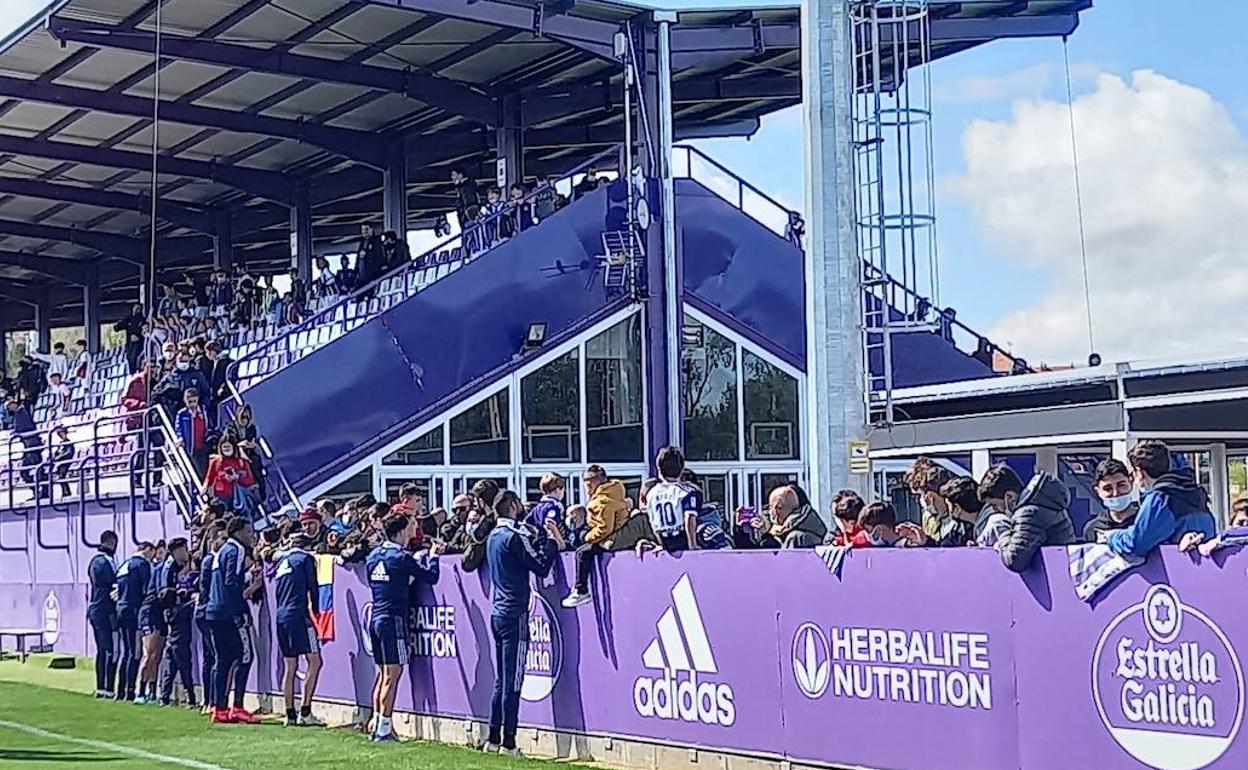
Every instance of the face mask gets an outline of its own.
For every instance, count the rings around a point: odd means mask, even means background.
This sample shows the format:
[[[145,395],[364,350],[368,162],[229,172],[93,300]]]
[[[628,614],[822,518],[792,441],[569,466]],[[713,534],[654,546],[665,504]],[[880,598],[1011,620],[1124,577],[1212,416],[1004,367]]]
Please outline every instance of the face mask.
[[[221,454],[226,457],[233,456],[234,452],[233,448],[227,447],[221,449]]]
[[[870,543],[874,546],[887,546],[888,542],[885,538],[877,536],[874,532],[868,538]]]
[[[181,361],[176,363],[176,368],[181,371],[187,370],[189,367],[189,362]]]
[[[1111,511],[1120,512],[1125,510],[1136,501],[1136,493],[1133,491],[1126,494],[1102,499],[1104,506]]]
[[[466,523],[465,528],[466,532],[469,537],[474,537],[479,526],[479,522],[475,521],[470,521]]]

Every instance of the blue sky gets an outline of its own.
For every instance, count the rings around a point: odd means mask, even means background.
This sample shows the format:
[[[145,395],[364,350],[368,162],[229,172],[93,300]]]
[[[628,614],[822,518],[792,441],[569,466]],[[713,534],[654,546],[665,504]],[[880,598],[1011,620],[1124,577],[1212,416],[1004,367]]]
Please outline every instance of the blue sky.
[[[1075,89],[1096,348],[1109,359],[1202,354],[1243,348],[1248,339],[1233,323],[1210,324],[1209,319],[1239,318],[1248,295],[1248,167],[1248,87],[1243,84],[1239,35],[1248,20],[1248,4],[1226,0],[1097,0],[1069,42]],[[1088,348],[1072,182],[1061,40],[1004,40],[942,60],[933,66],[934,138],[942,302],[957,309],[961,319],[1035,362],[1068,363],[1085,358]],[[722,162],[779,199],[800,206],[804,196],[801,112],[796,108],[770,116],[752,139],[707,140],[699,144]],[[46,4],[46,0],[2,0],[1,37]],[[688,3],[705,7],[748,6],[735,0]],[[1160,293],[1154,286],[1162,278],[1169,285]]]
[[[1083,14],[1080,27],[1068,42],[1076,99],[1095,90],[1097,73],[1111,73],[1127,78],[1136,70],[1146,69],[1206,91],[1226,108],[1240,133],[1248,126],[1248,91],[1239,68],[1227,66],[1242,48],[1235,37],[1248,19],[1248,4],[1214,0],[1188,0],[1180,14],[1172,0],[1097,0],[1093,9]],[[965,133],[974,121],[1010,121],[1018,99],[1066,101],[1061,39],[1002,40],[940,61],[932,69],[935,169],[941,181],[966,170]],[[988,243],[973,209],[946,191],[942,183],[937,195],[942,302],[956,308],[964,321],[985,332],[993,331],[1011,311],[1025,305],[1061,277],[1042,265],[1022,264],[1010,252],[1009,244]],[[801,117],[796,108],[772,116],[753,139],[707,140],[700,145],[767,191],[791,202],[803,200]],[[1052,360],[1082,360],[1087,345],[1085,331],[1079,343],[1054,346]],[[1133,356],[1149,355],[1137,345],[1113,345],[1105,352]],[[1048,138],[1069,157],[1069,134],[1061,133]]]

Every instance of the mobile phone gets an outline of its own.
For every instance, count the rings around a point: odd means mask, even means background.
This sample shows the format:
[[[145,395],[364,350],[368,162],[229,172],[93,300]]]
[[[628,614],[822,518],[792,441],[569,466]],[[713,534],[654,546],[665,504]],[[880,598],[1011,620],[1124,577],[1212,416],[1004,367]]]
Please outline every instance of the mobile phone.
[[[739,524],[746,524],[756,517],[756,513],[754,506],[742,506],[737,509],[737,519]]]

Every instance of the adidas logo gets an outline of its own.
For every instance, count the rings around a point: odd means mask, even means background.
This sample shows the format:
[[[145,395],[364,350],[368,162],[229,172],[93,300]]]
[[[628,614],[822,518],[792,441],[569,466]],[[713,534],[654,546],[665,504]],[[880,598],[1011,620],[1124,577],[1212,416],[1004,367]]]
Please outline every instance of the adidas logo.
[[[389,582],[390,578],[386,569],[384,562],[378,562],[371,572],[369,578],[371,582]]]
[[[659,676],[640,676],[634,683],[634,707],[640,716],[726,726],[731,726],[735,721],[734,693],[731,686],[713,680],[718,672],[713,652],[689,577],[685,573],[671,591],[672,603],[657,621],[657,635],[643,651],[642,662],[647,669],[662,672]]]

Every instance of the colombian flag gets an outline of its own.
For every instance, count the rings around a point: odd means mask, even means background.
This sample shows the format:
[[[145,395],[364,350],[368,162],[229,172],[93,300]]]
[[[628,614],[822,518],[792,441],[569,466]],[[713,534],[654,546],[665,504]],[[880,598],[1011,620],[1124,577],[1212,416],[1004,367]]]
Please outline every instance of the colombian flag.
[[[335,567],[335,556],[320,553],[316,559],[320,612],[314,615],[313,620],[318,640],[322,642],[334,641],[335,631],[333,600],[333,587]]]

